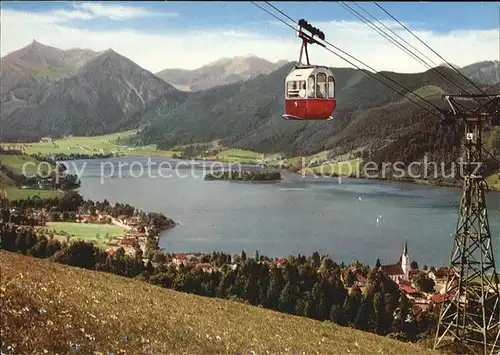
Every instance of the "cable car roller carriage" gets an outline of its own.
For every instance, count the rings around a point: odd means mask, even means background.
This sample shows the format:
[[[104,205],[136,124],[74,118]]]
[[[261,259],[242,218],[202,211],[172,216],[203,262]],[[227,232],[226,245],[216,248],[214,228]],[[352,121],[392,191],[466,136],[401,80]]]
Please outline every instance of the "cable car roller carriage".
[[[324,66],[310,65],[307,47],[308,44],[317,44],[324,47],[324,45],[312,37],[316,36],[322,40],[326,39],[324,33],[311,25],[303,19],[298,21],[298,37],[302,39],[302,43],[298,63],[288,74],[285,80],[285,114],[281,117],[285,120],[300,120],[304,121],[315,120],[322,120],[324,121],[333,119],[332,115],[336,107],[335,92],[335,80],[333,74],[329,68]],[[305,53],[306,64],[302,63],[302,58]],[[310,34],[304,32],[303,30],[307,30]]]

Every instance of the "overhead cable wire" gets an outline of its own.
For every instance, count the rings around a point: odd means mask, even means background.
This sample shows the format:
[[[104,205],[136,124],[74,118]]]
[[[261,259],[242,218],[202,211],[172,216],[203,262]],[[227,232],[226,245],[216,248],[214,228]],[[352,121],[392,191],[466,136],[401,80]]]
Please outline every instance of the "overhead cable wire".
[[[397,85],[407,92],[406,94],[399,91],[382,80],[372,73],[359,67],[359,66],[327,47],[316,38],[317,43],[330,52],[342,59],[356,68],[363,71],[377,81],[404,97],[408,100],[434,116],[442,120],[442,117],[434,112],[408,97],[407,95],[411,94],[417,97],[439,112],[441,112],[440,108],[409,89],[405,87],[381,72],[377,73],[381,76]],[[321,41],[325,43],[367,67],[372,71],[377,72],[375,69],[336,46],[325,40]],[[299,32],[296,28],[274,14],[257,4],[256,2],[252,1],[253,4],[273,17],[292,29],[295,32]],[[292,22],[297,23],[294,19],[273,5],[266,1],[267,4],[287,18]]]
[[[423,44],[437,56],[461,76],[476,88],[481,94],[486,95],[484,91],[480,88],[469,78],[465,75],[459,70],[457,69],[438,53],[428,45],[402,23],[398,20],[385,9],[380,5],[376,2],[373,3],[378,7],[401,26],[405,29],[414,37]]]
[[[419,53],[434,65],[434,67],[424,60],[419,56],[384,31],[380,27],[376,26],[369,20],[354,9],[349,5],[344,2],[340,2],[338,3],[349,11],[360,20],[365,23],[377,32],[393,43],[408,54],[421,63],[429,69],[434,72],[440,76],[449,83],[465,94],[468,94],[466,90],[465,90],[442,73],[437,69],[438,65],[411,44],[382,22],[361,6],[353,2],[352,4],[356,6],[373,19],[379,23],[394,35],[400,39]]]
[[[437,110],[441,112],[441,109],[427,100],[422,97],[411,90],[405,87],[383,73],[376,70],[372,67],[360,60],[326,40],[321,41],[325,43],[360,63],[376,73],[407,91],[420,99]],[[270,3],[269,1],[265,1],[268,5],[293,22],[297,23],[295,20],[278,8]],[[272,14],[272,16],[278,19],[285,24],[290,27],[296,32],[298,32],[297,29],[284,21],[278,18]],[[360,67],[346,60],[336,53],[330,50],[334,54],[338,56],[349,63],[349,64],[353,65],[358,69],[362,70]],[[388,87],[405,97],[407,94],[402,94],[389,86]],[[380,82],[386,84],[379,79],[375,76],[371,76],[376,80]],[[317,43],[319,43],[317,38]],[[269,13],[271,12],[265,11]],[[329,49],[325,47],[327,50]],[[367,71],[364,72],[368,73]]]
[[[362,22],[363,22],[379,34],[400,48],[411,56],[425,65],[428,66],[428,64],[420,58],[403,46],[382,30],[376,26],[370,21],[347,4],[343,2],[339,2],[340,5],[350,12]]]
[[[354,6],[355,5],[374,19],[380,23],[386,28],[411,46],[415,49],[435,65],[435,67],[431,66],[405,47],[406,46],[402,45],[397,41],[378,27],[373,25],[373,23],[360,14],[355,10],[348,5],[343,2],[340,2],[340,6],[341,5],[356,16],[360,20],[365,23],[380,34],[380,32],[384,32],[381,35],[388,39],[397,45],[402,49],[408,53],[412,55],[413,58],[421,62],[431,70],[438,74],[445,80],[457,88],[460,92],[460,94],[465,93],[463,94],[469,95],[469,93],[461,87],[455,83],[447,77],[436,68],[437,66],[434,62],[424,55],[417,49],[402,38],[398,35],[392,30],[371,14],[366,10],[359,5],[353,2]],[[478,103],[481,102],[477,99],[473,99]]]

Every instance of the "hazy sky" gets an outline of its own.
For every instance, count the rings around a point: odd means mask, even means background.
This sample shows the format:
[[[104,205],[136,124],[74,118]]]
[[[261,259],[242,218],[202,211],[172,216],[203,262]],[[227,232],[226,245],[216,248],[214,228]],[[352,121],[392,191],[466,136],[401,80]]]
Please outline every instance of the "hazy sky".
[[[78,47],[100,51],[111,48],[152,72],[167,68],[180,68],[193,69],[223,57],[254,55],[273,61],[284,59],[297,60],[300,43],[293,30],[249,2],[185,2],[3,2],[1,17],[1,56],[27,45],[34,39],[41,43],[63,49]],[[408,27],[449,62],[461,66],[484,60],[500,60],[500,6],[498,2],[472,2],[468,3],[450,2],[380,2],[381,6]],[[400,72],[419,72],[429,69],[356,18],[337,2],[296,2],[273,2],[276,6],[294,19],[304,18],[325,33],[328,41],[378,70],[388,70]],[[359,2],[361,6],[438,64],[444,62],[394,21],[373,3]],[[311,60],[316,64],[345,67],[352,66],[319,46],[310,50]],[[369,17],[352,3],[347,3],[366,17]],[[259,2],[260,6],[267,7],[266,2]],[[376,25],[382,26],[372,19]]]

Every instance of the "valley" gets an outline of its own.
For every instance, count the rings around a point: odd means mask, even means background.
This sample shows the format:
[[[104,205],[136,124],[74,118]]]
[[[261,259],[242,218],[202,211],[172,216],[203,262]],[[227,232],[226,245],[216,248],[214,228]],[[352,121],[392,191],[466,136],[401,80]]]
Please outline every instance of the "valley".
[[[458,128],[446,125],[384,86],[361,69],[333,68],[338,106],[332,122],[286,122],[281,119],[283,108],[283,78],[295,64],[282,61],[274,64],[253,56],[221,59],[189,73],[166,69],[156,76],[113,50],[96,52],[80,49],[79,61],[75,60],[75,50],[63,51],[34,41],[30,45],[2,58],[7,76],[11,72],[26,78],[17,80],[17,87],[2,82],[2,105],[13,109],[1,110],[2,146],[17,147],[16,140],[28,154],[88,154],[101,153],[131,156],[184,156],[196,159],[211,159],[229,162],[253,162],[264,157],[271,164],[278,160],[287,167],[304,157],[309,164],[314,157],[323,156],[318,163],[330,165],[355,159],[375,161],[379,165],[384,162],[408,164],[413,161],[423,161],[424,157],[449,169],[450,164],[461,157],[462,137]],[[443,66],[417,74],[377,73],[378,80],[385,81],[390,78],[442,108],[446,107],[440,95],[454,92],[455,88],[441,78],[444,74],[464,88],[473,89],[470,82]],[[464,67],[463,71],[486,89],[493,90],[498,83],[494,78],[497,62],[482,62]],[[493,127],[486,131],[486,145],[497,158],[500,151],[500,130]],[[205,84],[196,84],[187,92],[176,89],[181,76],[193,83],[204,78]],[[487,161],[490,186],[497,187],[496,161]],[[230,156],[234,150],[245,151],[251,159]],[[201,147],[207,151],[217,149],[217,154],[202,152]],[[456,184],[435,180],[432,184]],[[168,75],[172,76],[174,86],[168,83]],[[61,74],[44,75],[48,71]],[[22,96],[26,91],[33,94]]]
[[[464,181],[487,181],[489,210],[500,210],[500,127],[487,123],[481,139],[470,132],[465,140],[463,125],[442,121],[443,113],[450,109],[443,95],[483,91],[495,95],[500,89],[500,60],[487,60],[491,54],[453,57],[462,67],[452,68],[446,60],[430,69],[406,70],[403,62],[368,36],[349,20],[317,22],[336,35],[335,44],[359,32],[359,39],[351,44],[374,56],[370,60],[398,63],[382,71],[327,64],[332,71],[310,77],[311,69],[294,71],[295,81],[284,83],[298,62],[290,61],[292,46],[269,21],[270,36],[258,30],[250,12],[239,13],[241,30],[196,28],[208,18],[216,24],[226,8],[191,22],[201,4],[192,7],[187,18],[182,5],[175,11],[88,2],[49,9],[31,18],[27,9],[10,10],[10,26],[33,23],[46,33],[28,43],[28,24],[6,47],[23,42],[23,47],[2,55],[0,91],[0,234],[2,353],[247,354],[273,353],[434,354],[434,336],[440,329],[439,316],[449,302],[462,301],[452,293],[454,287],[465,293],[471,314],[477,301],[486,317],[495,318],[500,283],[494,264],[477,275],[463,256],[460,266],[449,265],[453,239],[461,247],[459,238],[485,244],[472,250],[498,251],[499,214],[491,213],[488,222],[479,222],[482,238],[472,238],[466,221],[463,234],[457,225],[459,205],[484,206],[483,201],[460,199],[460,188]],[[284,121],[283,112],[324,110],[327,104],[335,108],[330,121]],[[463,170],[468,147],[475,141],[484,143],[480,178]],[[318,43],[301,33],[304,28],[322,34],[303,20],[298,22],[303,45]],[[443,34],[428,30],[437,43],[443,43]],[[462,288],[483,290],[470,297]],[[449,351],[458,353],[466,347],[459,343]],[[447,38],[463,36],[459,29]],[[485,207],[476,215],[487,216]],[[494,339],[496,328],[486,335]]]

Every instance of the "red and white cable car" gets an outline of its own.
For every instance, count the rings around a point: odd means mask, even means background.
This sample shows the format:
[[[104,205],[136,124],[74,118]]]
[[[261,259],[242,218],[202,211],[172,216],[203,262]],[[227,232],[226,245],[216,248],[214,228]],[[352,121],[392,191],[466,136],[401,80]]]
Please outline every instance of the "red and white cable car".
[[[290,71],[285,80],[285,113],[282,117],[286,120],[331,120],[336,106],[335,93],[335,79],[330,69],[324,66],[310,65],[307,49],[307,44],[317,44],[325,46],[317,41],[312,37],[317,36],[322,40],[325,38],[323,33],[306,22],[303,18],[299,22],[298,36],[302,39],[302,44],[298,64]],[[306,64],[301,63],[304,52],[306,57]],[[303,33],[304,28],[312,34]]]

